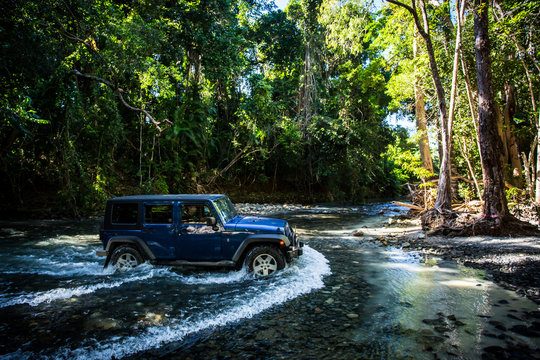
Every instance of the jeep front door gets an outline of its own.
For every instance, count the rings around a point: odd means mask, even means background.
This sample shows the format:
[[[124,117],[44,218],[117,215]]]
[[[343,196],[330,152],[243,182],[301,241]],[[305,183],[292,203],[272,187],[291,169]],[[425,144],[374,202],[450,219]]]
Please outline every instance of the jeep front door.
[[[216,216],[208,204],[194,203],[183,203],[180,208],[181,210],[181,220],[178,233],[177,249],[176,254],[178,259],[183,259],[193,261],[212,261],[223,259],[222,248],[222,231],[221,227],[215,227],[207,225],[207,218]]]

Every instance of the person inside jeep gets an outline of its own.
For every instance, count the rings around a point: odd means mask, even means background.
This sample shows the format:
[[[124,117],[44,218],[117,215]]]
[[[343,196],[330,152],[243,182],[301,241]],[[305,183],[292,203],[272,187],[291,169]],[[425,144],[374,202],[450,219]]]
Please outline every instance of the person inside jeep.
[[[182,216],[182,222],[185,223],[198,223],[199,221],[198,211],[198,207],[194,205],[189,205],[191,206],[187,206],[183,207]]]

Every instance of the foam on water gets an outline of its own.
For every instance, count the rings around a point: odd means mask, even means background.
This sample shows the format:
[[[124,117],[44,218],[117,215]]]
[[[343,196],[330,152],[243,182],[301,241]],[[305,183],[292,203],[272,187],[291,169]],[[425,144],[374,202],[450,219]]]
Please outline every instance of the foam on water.
[[[102,341],[89,340],[86,345],[76,349],[64,348],[51,357],[56,358],[103,359],[115,357],[121,357],[158,347],[169,342],[181,340],[187,335],[205,329],[224,325],[245,318],[249,318],[275,305],[280,304],[324,286],[323,278],[331,273],[327,259],[320,253],[306,246],[304,250],[304,255],[280,274],[270,279],[264,280],[257,284],[253,285],[244,292],[228,299],[213,310],[206,309],[182,321],[178,320],[169,326],[155,326],[147,328],[140,335],[125,337],[117,337]],[[224,282],[227,276],[205,275],[201,277],[187,277],[182,280],[193,283],[203,280],[207,283]],[[231,272],[229,276],[233,282],[247,275]]]
[[[100,276],[104,274],[103,267],[104,258],[100,258],[95,253],[96,247],[70,247],[54,252],[39,250],[28,251],[28,253],[23,255],[11,255],[7,261],[0,265],[0,272],[4,274],[31,274],[53,276],[63,277],[84,276]]]
[[[0,308],[23,304],[27,304],[31,306],[36,306],[45,302],[68,299],[74,296],[78,296],[90,294],[101,289],[109,289],[119,287],[127,283],[146,280],[153,277],[159,276],[163,276],[168,270],[164,268],[154,268],[147,264],[143,264],[136,272],[132,272],[129,276],[119,280],[111,282],[104,281],[98,284],[84,285],[72,288],[59,288],[46,291],[18,294],[2,294],[2,298],[0,298]]]
[[[248,280],[253,279],[253,275],[249,273],[245,267],[238,271],[232,271],[225,273],[221,274],[211,273],[202,273],[194,275],[190,275],[176,274],[171,273],[171,277],[175,277],[181,282],[185,284],[192,285],[225,284],[229,284],[236,283]]]
[[[81,244],[92,243],[99,243],[99,235],[76,235],[72,236],[64,235],[59,235],[61,236],[52,237],[35,243],[34,246],[42,247],[46,247],[63,245],[63,246],[67,245],[80,246]]]

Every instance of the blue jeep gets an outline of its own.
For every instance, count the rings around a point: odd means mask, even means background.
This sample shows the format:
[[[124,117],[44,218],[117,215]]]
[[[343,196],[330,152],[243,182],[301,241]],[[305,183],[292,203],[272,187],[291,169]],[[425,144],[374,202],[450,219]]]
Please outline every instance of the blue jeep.
[[[148,195],[120,197],[107,200],[104,220],[100,235],[105,251],[98,251],[98,255],[106,256],[105,267],[110,263],[120,270],[125,270],[136,266],[145,261],[155,264],[210,267],[231,267],[240,268],[246,263],[249,270],[260,276],[266,276],[278,270],[283,269],[286,263],[302,254],[303,243],[298,241],[297,236],[285,220],[251,216],[239,216],[229,198],[224,195],[178,195]]]

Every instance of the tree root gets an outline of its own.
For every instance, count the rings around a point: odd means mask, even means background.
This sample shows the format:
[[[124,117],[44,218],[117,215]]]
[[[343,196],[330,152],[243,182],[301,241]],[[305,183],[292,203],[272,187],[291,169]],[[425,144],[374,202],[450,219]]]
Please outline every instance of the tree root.
[[[486,217],[479,214],[462,213],[449,210],[442,210],[433,208],[425,212],[421,215],[422,227],[430,235],[461,236],[474,236],[478,235],[497,236],[540,236],[540,232],[536,226],[518,219],[510,215],[503,217]]]

